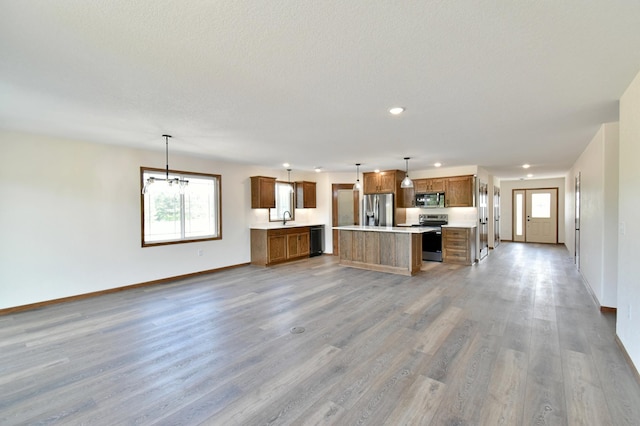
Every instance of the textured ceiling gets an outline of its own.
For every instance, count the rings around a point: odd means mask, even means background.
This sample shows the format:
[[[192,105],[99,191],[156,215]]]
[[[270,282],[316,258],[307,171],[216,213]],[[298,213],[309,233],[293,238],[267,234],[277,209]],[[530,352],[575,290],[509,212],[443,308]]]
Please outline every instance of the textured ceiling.
[[[362,0],[286,1],[0,0],[0,128],[97,142],[163,150],[162,133],[172,134],[171,151],[278,168],[286,160],[296,170],[309,170],[318,165],[329,171],[353,171],[355,162],[363,163],[361,170],[404,168],[403,156],[411,156],[410,169],[429,169],[436,160],[450,166],[478,164],[501,178],[518,178],[523,172],[519,165],[528,162],[535,177],[563,175],[590,141],[601,123],[618,120],[618,99],[640,69],[640,1],[382,1]],[[390,116],[387,109],[399,105],[408,108],[402,116]]]

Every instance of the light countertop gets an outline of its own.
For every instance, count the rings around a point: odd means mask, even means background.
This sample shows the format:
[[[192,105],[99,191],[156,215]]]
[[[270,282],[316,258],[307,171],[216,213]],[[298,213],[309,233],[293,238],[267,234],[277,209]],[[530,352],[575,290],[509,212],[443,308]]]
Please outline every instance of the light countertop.
[[[477,226],[475,222],[460,222],[456,223],[454,222],[455,223],[450,223],[446,225],[442,225],[443,228],[476,228]]]
[[[345,226],[333,227],[333,229],[340,230],[363,231],[380,232],[403,233],[424,233],[432,231],[437,231],[441,228],[437,227],[430,227],[426,226],[424,227],[398,226],[394,227],[388,226]]]
[[[268,230],[275,229],[286,229],[300,227],[323,226],[325,224],[317,223],[310,223],[292,222],[288,222],[284,226],[281,221],[274,222],[259,224],[251,225],[250,229]]]

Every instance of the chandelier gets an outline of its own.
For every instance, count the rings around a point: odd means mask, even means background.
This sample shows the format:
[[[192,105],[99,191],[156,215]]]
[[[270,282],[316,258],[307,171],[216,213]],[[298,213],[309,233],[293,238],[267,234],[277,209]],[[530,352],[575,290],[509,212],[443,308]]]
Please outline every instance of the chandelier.
[[[150,186],[156,182],[166,182],[171,188],[175,185],[180,189],[180,193],[184,193],[186,188],[188,184],[188,180],[182,179],[177,177],[173,178],[169,178],[168,151],[168,139],[172,137],[171,135],[165,134],[161,136],[165,138],[165,156],[166,160],[165,173],[166,171],[165,178],[149,177],[146,181],[143,187],[142,194],[146,194]]]

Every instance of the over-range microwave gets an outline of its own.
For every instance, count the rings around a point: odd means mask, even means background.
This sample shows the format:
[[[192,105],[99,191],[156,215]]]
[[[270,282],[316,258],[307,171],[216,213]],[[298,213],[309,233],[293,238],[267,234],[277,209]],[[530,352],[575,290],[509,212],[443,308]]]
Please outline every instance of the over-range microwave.
[[[438,192],[436,193],[420,193],[415,195],[415,206],[422,208],[445,208],[445,192]]]

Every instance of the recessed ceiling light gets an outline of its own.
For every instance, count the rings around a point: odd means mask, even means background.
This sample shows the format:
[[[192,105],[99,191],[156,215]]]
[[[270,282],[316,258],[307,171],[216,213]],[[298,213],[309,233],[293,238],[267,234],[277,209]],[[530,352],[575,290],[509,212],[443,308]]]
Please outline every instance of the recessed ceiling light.
[[[323,169],[319,166],[315,167],[314,169],[316,173],[320,173],[322,170]]]
[[[524,164],[523,163],[522,168],[526,169],[530,168],[530,165],[528,164]]]
[[[530,173],[526,175],[528,176],[526,177],[530,178],[534,176],[534,175]]]
[[[283,163],[283,165],[282,163],[283,167],[287,168],[291,166],[290,165],[289,163]]]
[[[375,169],[374,171],[375,173],[379,173],[380,171],[380,169]]]
[[[441,167],[442,164],[440,162],[436,162],[435,164],[434,162],[434,165],[436,168]]]
[[[390,109],[389,108],[389,112],[394,115],[398,115],[404,112],[405,110],[405,108],[403,107],[394,107]]]

